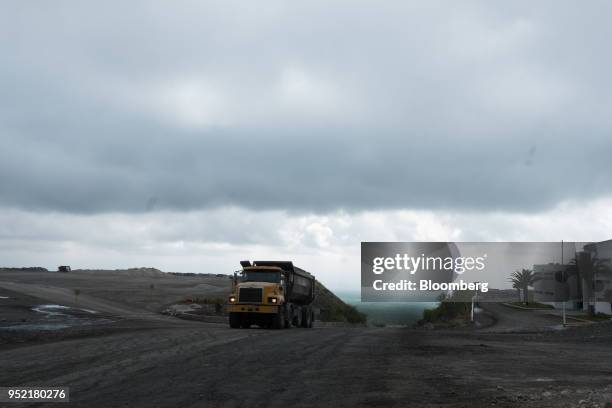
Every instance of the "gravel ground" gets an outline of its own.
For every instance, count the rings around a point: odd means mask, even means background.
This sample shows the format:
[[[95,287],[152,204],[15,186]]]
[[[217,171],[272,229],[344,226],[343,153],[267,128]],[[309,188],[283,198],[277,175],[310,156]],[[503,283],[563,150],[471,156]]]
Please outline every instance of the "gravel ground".
[[[228,329],[225,325],[182,320],[148,313],[134,314],[135,306],[91,296],[84,308],[96,304],[109,308],[103,316],[115,319],[110,323],[82,325],[55,331],[5,332],[0,342],[0,386],[69,386],[72,407],[350,407],[360,406],[435,407],[609,407],[612,402],[612,325],[607,323],[557,330],[555,319],[499,306],[488,310],[496,315],[497,324],[482,330],[425,330],[402,328],[355,328],[337,327],[275,331],[255,329]],[[56,302],[63,292],[43,287],[27,286],[29,293],[8,307],[8,299],[0,299],[0,311],[12,309],[12,319],[21,319],[13,307],[24,306],[21,310],[30,317],[32,304]],[[0,296],[18,298],[18,293],[5,290]],[[37,290],[53,298],[34,297]],[[528,330],[520,330],[521,320]]]
[[[584,328],[568,337],[555,333],[529,334],[444,332],[404,329],[339,328],[295,329],[283,331],[257,330],[236,330],[194,322],[182,322],[171,328],[139,326],[133,330],[102,333],[97,335],[0,349],[0,384],[7,386],[40,385],[71,386],[71,406],[95,407],[124,406],[136,407],[207,406],[217,407],[346,406],[424,406],[472,407],[501,406],[555,407],[602,406],[612,399],[612,374],[610,346],[611,330]]]

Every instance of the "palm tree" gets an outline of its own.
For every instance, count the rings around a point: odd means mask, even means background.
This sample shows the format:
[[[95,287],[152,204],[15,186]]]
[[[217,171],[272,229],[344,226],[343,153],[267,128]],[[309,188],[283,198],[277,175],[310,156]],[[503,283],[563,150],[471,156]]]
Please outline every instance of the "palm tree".
[[[521,269],[523,270],[513,272],[510,277],[510,281],[513,283],[513,287],[518,289],[522,289],[523,293],[523,300],[524,304],[528,304],[528,287],[533,285],[536,280],[535,276],[532,270],[528,269]]]
[[[517,294],[519,302],[521,301],[521,287],[516,283],[514,281],[512,287],[515,289],[517,289]]]

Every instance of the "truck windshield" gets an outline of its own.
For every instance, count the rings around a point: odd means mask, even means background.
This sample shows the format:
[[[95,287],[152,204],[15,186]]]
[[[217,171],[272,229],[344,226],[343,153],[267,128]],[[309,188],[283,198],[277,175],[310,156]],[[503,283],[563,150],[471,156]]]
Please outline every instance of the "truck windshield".
[[[280,283],[280,272],[278,271],[260,270],[252,271],[243,271],[242,277],[242,281],[247,282],[265,282]]]

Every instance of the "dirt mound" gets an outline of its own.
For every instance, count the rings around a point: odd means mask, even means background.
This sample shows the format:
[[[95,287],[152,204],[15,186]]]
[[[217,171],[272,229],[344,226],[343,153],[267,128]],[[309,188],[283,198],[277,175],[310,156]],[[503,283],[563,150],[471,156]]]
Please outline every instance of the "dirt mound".
[[[78,269],[71,271],[78,273],[97,273],[114,274],[133,277],[161,277],[167,274],[158,269],[150,267],[140,267],[138,268],[119,269],[111,270],[104,270],[82,269]]]
[[[11,271],[15,271],[34,272],[48,272],[48,269],[41,267],[13,267],[15,268],[9,267],[2,267],[1,269],[0,267],[0,272]]]

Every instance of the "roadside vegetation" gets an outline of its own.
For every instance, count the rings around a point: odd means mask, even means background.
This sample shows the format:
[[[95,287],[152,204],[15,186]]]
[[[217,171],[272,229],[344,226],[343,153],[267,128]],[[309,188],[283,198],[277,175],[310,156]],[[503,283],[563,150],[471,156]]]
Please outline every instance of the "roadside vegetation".
[[[367,320],[367,316],[359,311],[353,306],[345,304],[341,305],[336,303],[335,305],[331,305],[327,308],[320,310],[320,314],[319,318],[321,321],[332,322],[345,322],[353,324],[365,324]]]
[[[459,321],[469,320],[471,304],[462,302],[443,301],[435,309],[427,309],[423,311],[423,316],[422,323],[451,323]]]
[[[463,291],[457,291],[452,296],[446,297],[441,297],[440,302],[437,307],[430,309],[423,310],[423,318],[416,324],[421,325],[431,324],[439,326],[456,326],[465,324],[470,320],[471,307],[471,303],[463,300],[472,296],[473,292]]]
[[[354,324],[365,324],[367,321],[367,315],[358,311],[354,306],[348,305],[318,281],[316,281],[315,288],[315,295],[314,307],[319,310],[318,320],[326,322],[344,322]]]
[[[524,305],[529,305],[529,297],[528,295],[529,287],[532,286],[536,279],[534,274],[532,270],[528,269],[521,269],[520,271],[518,270],[512,273],[509,280],[512,282],[513,287],[519,291],[519,297],[521,292],[522,292],[523,297],[522,301]]]
[[[552,305],[535,302],[530,302],[526,304],[521,301],[517,301],[519,302],[511,302],[508,304],[515,306],[523,308],[534,309],[555,309]]]
[[[602,313],[598,313],[590,315],[589,314],[582,316],[578,316],[582,319],[591,320],[589,321],[597,322],[601,322],[608,321],[612,320],[612,316]]]

